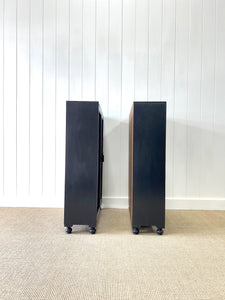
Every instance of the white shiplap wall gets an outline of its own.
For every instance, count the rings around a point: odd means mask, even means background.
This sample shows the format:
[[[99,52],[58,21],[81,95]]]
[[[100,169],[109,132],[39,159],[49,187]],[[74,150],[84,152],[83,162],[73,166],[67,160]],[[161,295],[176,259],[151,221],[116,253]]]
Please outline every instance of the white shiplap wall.
[[[0,206],[63,206],[65,137],[65,103],[66,99],[79,100],[99,100],[105,117],[105,132],[104,145],[105,159],[103,193],[105,206],[127,207],[128,182],[128,115],[133,101],[150,100],[167,100],[167,207],[180,208],[225,209],[225,31],[225,0],[45,0],[0,0],[0,196]]]

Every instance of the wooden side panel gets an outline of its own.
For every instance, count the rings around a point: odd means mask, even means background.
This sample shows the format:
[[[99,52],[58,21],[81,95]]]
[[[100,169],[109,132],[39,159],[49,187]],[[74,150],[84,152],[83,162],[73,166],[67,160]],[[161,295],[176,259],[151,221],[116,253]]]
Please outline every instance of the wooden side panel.
[[[134,109],[134,105],[132,105],[132,106],[129,117],[129,207],[131,219],[132,219],[133,213],[133,175],[133,121]]]
[[[97,203],[98,193],[98,142],[99,134],[98,130],[99,125],[98,106],[98,102],[67,101],[66,128],[66,168],[65,181],[65,203],[64,220],[65,226],[71,227],[72,225],[77,224],[88,225],[92,227],[96,226]]]

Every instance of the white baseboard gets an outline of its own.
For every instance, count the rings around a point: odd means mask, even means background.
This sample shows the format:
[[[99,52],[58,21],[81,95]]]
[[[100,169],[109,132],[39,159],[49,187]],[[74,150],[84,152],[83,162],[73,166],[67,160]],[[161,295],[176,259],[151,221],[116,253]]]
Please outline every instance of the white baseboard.
[[[225,210],[225,199],[221,198],[209,199],[204,198],[200,199],[196,199],[190,198],[192,199],[180,198],[166,198],[166,209],[191,210]],[[61,197],[17,197],[4,197],[0,198],[0,207],[32,207],[55,208],[64,208],[64,200],[63,196]],[[102,208],[128,209],[128,197],[103,197],[102,204]]]
[[[206,199],[204,198],[200,199],[196,199],[190,198],[192,199],[180,198],[166,198],[166,209],[190,210],[225,210],[225,199]],[[103,197],[102,206],[102,208],[110,208],[127,209],[128,207],[128,198],[126,197],[118,198],[120,197]]]
[[[101,208],[111,208],[124,209],[128,209],[128,197],[103,197],[102,202]]]
[[[217,198],[213,199],[207,198],[193,199],[195,198],[167,198],[166,201],[166,209],[171,209],[190,210],[225,210],[225,199]]]
[[[38,196],[34,197],[34,196],[31,197],[27,196],[23,197],[19,196],[9,196],[5,196],[1,198],[0,199],[0,207],[29,207],[48,208],[63,208],[64,206],[64,198],[62,197],[58,198],[60,197],[48,196],[50,197],[44,196]]]

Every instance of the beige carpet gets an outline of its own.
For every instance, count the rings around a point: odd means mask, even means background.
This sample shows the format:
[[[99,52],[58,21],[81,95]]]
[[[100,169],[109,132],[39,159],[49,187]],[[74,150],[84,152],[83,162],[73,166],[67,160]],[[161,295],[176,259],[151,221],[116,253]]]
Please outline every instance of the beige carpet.
[[[225,211],[166,211],[166,229],[163,236],[159,236],[152,230],[146,229],[137,236],[132,235],[128,211],[107,209],[100,212],[96,235],[89,235],[87,226],[74,226],[72,235],[64,234],[63,219],[63,209],[0,208],[0,299],[32,299],[114,299],[118,300],[133,299],[225,299]]]

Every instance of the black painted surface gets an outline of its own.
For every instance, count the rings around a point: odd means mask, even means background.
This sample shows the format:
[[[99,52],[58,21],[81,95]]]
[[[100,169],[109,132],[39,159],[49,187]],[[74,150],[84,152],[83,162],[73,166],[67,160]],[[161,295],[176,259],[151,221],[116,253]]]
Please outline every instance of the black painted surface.
[[[103,133],[103,119],[98,102],[71,101],[67,101],[66,106],[66,161],[65,184],[65,198],[64,221],[64,225],[67,227],[77,224],[84,225],[88,225],[92,227],[96,227],[96,222],[97,212],[100,206],[101,200],[101,191],[102,185],[100,181],[102,180],[102,166],[101,157],[103,154],[103,141],[102,137]]]
[[[160,228],[165,228],[165,148],[166,126],[166,102],[134,102],[133,144],[133,214],[132,225],[137,227],[154,225]]]

